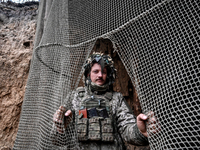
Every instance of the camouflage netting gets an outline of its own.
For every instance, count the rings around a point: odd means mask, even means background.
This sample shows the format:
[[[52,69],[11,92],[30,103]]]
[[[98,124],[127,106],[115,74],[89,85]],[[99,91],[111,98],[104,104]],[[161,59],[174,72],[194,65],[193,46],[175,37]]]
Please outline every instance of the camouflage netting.
[[[52,117],[59,106],[65,104],[67,108],[70,108],[70,99],[66,99],[66,96],[77,87],[81,79],[83,71],[83,65],[86,59],[91,52],[96,40],[102,38],[108,39],[113,43],[114,51],[117,52],[127,71],[137,92],[143,112],[147,114],[149,111],[153,111],[159,122],[161,130],[155,135],[149,134],[150,149],[198,149],[200,145],[199,141],[200,137],[200,91],[200,29],[200,1],[194,0],[187,1],[183,0],[158,0],[144,1],[138,0],[132,1],[128,0],[124,1],[114,0],[110,1],[100,0],[96,1],[90,0],[41,0],[40,4],[34,53],[31,64],[31,67],[24,100],[17,137],[15,142],[14,149],[64,149],[78,147],[75,127],[72,123],[69,125],[67,135],[71,139],[65,147],[59,143],[53,146],[50,136],[52,129],[53,122]]]

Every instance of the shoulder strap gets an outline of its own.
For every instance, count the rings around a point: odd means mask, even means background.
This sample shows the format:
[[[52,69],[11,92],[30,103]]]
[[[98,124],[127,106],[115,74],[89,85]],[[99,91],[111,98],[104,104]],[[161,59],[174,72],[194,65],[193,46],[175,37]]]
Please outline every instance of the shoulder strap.
[[[80,92],[84,92],[85,90],[85,88],[83,87],[79,87],[75,90],[79,93]]]
[[[105,94],[105,98],[107,98],[110,102],[111,98],[112,100],[113,92],[106,92]]]
[[[85,93],[85,88],[83,87],[78,87],[76,90],[78,94],[79,97],[82,98],[84,97]]]

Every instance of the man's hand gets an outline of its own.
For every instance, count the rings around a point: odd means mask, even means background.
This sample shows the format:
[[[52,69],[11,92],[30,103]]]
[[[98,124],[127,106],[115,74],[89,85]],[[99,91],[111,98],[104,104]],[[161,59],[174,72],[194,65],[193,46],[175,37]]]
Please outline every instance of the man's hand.
[[[156,117],[155,117],[153,112],[149,112],[151,113],[148,113],[148,115],[140,114],[137,116],[137,125],[140,132],[146,137],[148,137],[146,125],[147,122],[147,126],[149,130],[150,135],[153,134],[157,133],[160,129],[160,127],[158,121],[156,119]]]
[[[71,110],[69,110],[66,112],[65,112],[66,110],[64,106],[60,106],[58,110],[56,112],[53,117],[53,121],[55,124],[58,132],[60,133],[64,133],[64,128],[66,128],[69,123],[70,122],[72,117],[72,113]],[[64,116],[68,117],[64,120]]]
[[[146,137],[148,136],[147,133],[147,131],[145,121],[149,118],[147,116],[143,114],[139,114],[137,117],[137,125],[140,132]]]

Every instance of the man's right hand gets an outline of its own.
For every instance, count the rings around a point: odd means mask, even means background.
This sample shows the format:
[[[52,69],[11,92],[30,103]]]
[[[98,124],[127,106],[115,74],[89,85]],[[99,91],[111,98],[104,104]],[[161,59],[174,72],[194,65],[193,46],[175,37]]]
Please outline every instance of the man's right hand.
[[[71,110],[69,110],[66,112],[65,112],[66,110],[64,106],[60,106],[58,110],[56,112],[53,117],[53,121],[55,124],[58,132],[60,133],[64,133],[64,131],[67,126],[71,120],[72,114]],[[63,122],[64,120],[64,116],[68,117],[67,118],[65,122]]]

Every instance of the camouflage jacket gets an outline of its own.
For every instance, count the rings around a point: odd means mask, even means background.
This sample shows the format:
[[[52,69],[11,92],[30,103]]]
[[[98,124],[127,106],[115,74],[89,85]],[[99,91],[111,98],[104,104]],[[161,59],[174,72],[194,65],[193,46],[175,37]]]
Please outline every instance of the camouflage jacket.
[[[142,135],[138,129],[136,122],[136,119],[132,111],[129,107],[127,103],[121,93],[117,92],[112,92],[112,97],[109,103],[110,103],[110,113],[112,117],[112,119],[114,123],[114,142],[111,143],[90,141],[84,142],[79,142],[79,146],[81,150],[121,150],[126,149],[124,142],[125,142],[136,145],[145,145],[149,144],[147,138]],[[87,91],[89,90],[87,88],[79,87],[77,90],[73,91],[70,97],[72,98],[72,107],[71,109],[75,112],[75,116],[76,118],[79,114],[78,113],[82,99],[86,96],[91,95],[91,91]],[[98,94],[98,91],[96,94],[92,93],[95,97],[102,97],[105,95],[100,92],[102,94]]]

